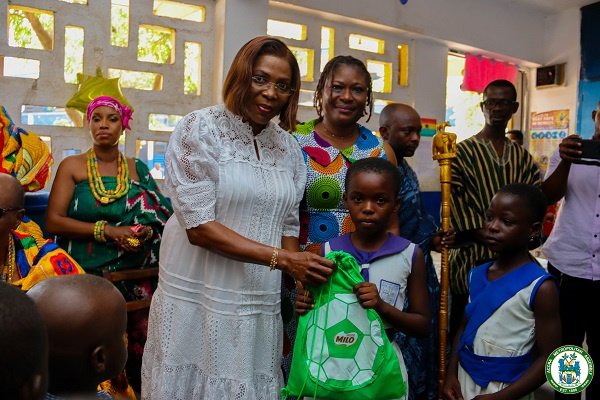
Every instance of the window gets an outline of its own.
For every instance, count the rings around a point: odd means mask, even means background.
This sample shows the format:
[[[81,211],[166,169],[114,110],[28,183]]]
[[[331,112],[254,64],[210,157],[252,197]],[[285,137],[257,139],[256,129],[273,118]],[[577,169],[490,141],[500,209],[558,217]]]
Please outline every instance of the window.
[[[21,108],[21,123],[29,125],[55,126],[70,127],[79,127],[83,126],[82,122],[74,123],[67,111],[64,107],[48,106],[23,105]],[[69,112],[77,112],[69,110]]]
[[[150,170],[150,174],[155,179],[164,179],[164,174],[165,168],[164,161],[168,143],[166,142],[147,140],[136,140],[136,158],[144,161]]]
[[[33,79],[38,79],[40,70],[40,60],[10,57],[4,57],[0,56],[0,65],[3,65],[2,71],[2,75],[8,77],[28,78]]]
[[[153,5],[153,11],[154,15],[173,18],[183,20],[198,22],[204,22],[205,18],[205,7],[199,6],[167,0],[154,0]]]
[[[8,42],[9,46],[33,49],[53,50],[54,34],[54,16],[53,12],[34,8],[15,6],[8,6],[8,12],[9,16],[8,21]]]
[[[84,36],[84,31],[82,27],[72,26],[65,26],[65,44],[64,67],[64,76],[65,82],[77,84],[78,83],[77,76],[78,73],[83,73]]]
[[[127,47],[129,39],[129,0],[111,0],[111,29],[110,44],[114,46],[123,47]]]
[[[480,110],[479,105],[482,99],[482,95],[475,92],[463,91],[461,88],[465,63],[464,57],[450,54],[448,57],[447,78],[446,111],[445,121],[448,121],[452,127],[451,131],[457,133],[457,141],[461,141],[479,132],[484,127],[484,118],[483,114]]]
[[[330,60],[334,57],[334,30],[335,29],[323,26],[321,29],[321,49],[320,68],[320,72],[322,72],[326,64]]]
[[[148,129],[152,131],[158,131],[169,132],[173,131],[178,122],[183,118],[183,115],[169,114],[149,113]]]
[[[302,81],[306,81],[311,82],[314,80],[314,50],[306,48],[301,48],[289,46],[289,48],[292,52],[296,58],[299,66]]]
[[[396,102],[384,100],[378,99],[374,99],[373,108],[373,112],[376,114],[380,114],[384,107],[388,105]]]
[[[52,152],[52,140],[50,136],[40,136],[40,138],[48,147],[50,151],[51,154]]]
[[[142,90],[162,90],[163,79],[163,75],[157,73],[108,68],[108,78],[120,78],[120,84],[122,88],[132,88]]]
[[[315,92],[309,90],[301,89],[299,95],[299,106],[313,107],[314,103],[314,96]]]
[[[367,70],[371,73],[373,90],[374,92],[385,93],[391,93],[392,89],[392,78],[391,74],[392,70],[392,63],[383,62],[371,60],[367,60],[366,64]]]
[[[140,25],[138,35],[138,60],[140,61],[163,64],[172,64],[174,61],[174,54],[175,32],[173,29],[156,26],[146,25]]]
[[[301,40],[306,40],[306,25],[299,24],[275,20],[269,19],[267,22],[267,34],[271,36],[276,36],[290,39]]]
[[[184,51],[184,93],[186,94],[201,95],[201,44],[193,42],[185,42]]]
[[[408,45],[404,44],[398,44],[398,85],[403,86],[408,86]]]
[[[385,50],[385,41],[383,40],[366,36],[357,34],[349,34],[349,47],[352,49],[365,51],[379,54],[383,54]]]

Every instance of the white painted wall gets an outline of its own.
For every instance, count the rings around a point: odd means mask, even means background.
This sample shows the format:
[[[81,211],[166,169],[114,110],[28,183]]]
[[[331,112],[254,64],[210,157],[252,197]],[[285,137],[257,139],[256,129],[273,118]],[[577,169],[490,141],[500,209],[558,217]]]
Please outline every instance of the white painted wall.
[[[72,4],[56,0],[14,0],[11,5],[27,6],[54,12],[54,49],[50,51],[12,47],[8,46],[7,33],[7,1],[0,1],[0,55],[36,59],[41,62],[39,79],[28,79],[0,76],[1,102],[15,123],[40,135],[52,137],[52,151],[55,161],[54,172],[63,157],[63,150],[72,149],[86,151],[92,144],[88,127],[29,126],[21,124],[21,105],[28,105],[64,107],[67,102],[76,92],[78,86],[64,82],[64,45],[65,25],[83,26],[85,30],[84,74],[94,75],[98,66],[106,77],[108,68],[115,68],[163,73],[163,88],[159,91],[148,91],[132,89],[122,89],[123,93],[134,109],[131,131],[126,134],[125,151],[128,156],[134,156],[136,151],[136,140],[149,140],[168,141],[170,133],[150,131],[147,126],[149,113],[184,114],[212,104],[213,83],[210,78],[213,72],[213,25],[215,9],[213,0],[195,2],[206,7],[207,22],[199,23],[155,16],[152,11],[153,0],[130,0],[129,47],[110,46],[110,0],[88,0],[88,5]],[[138,28],[141,23],[176,29],[175,60],[173,64],[154,64],[137,60],[137,44]],[[183,83],[184,41],[202,43],[202,92],[200,96],[184,94]]]
[[[547,18],[544,27],[545,35],[543,65],[566,63],[565,78],[564,86],[542,89],[535,89],[535,71],[531,74],[530,85],[530,112],[542,112],[554,110],[570,109],[570,117],[569,134],[576,134],[576,129],[578,97],[578,84],[580,69],[580,31],[581,13],[579,9],[572,9]]]
[[[404,6],[397,0],[346,0],[342,1],[328,0],[283,0],[282,3],[294,5],[332,15],[339,15],[359,20],[364,24],[374,24],[404,31],[418,37],[433,38],[466,49],[479,49],[489,53],[505,55],[508,61],[527,61],[533,63],[543,63],[544,15],[535,10],[518,3],[493,0],[411,0]]]
[[[147,115],[151,112],[183,114],[219,101],[222,82],[231,61],[241,45],[253,37],[266,32],[266,22],[269,17],[307,24],[309,32],[308,41],[301,43],[286,39],[287,44],[315,48],[315,81],[302,84],[305,88],[314,90],[319,74],[320,25],[336,27],[336,54],[351,54],[363,59],[370,58],[393,62],[396,71],[397,55],[394,44],[409,43],[409,87],[395,85],[392,94],[377,94],[377,98],[411,104],[425,117],[443,120],[445,113],[445,80],[448,49],[468,51],[515,63],[527,68],[567,61],[566,87],[541,90],[530,87],[530,108],[527,112],[566,108],[571,110],[571,130],[575,127],[579,62],[579,9],[574,9],[550,16],[514,2],[490,0],[411,0],[404,6],[397,0],[199,0],[193,2],[207,6],[207,23],[200,25],[174,20],[170,23],[151,14],[151,0],[131,0],[132,13],[129,49],[111,48],[108,37],[109,0],[90,0],[87,6],[75,5],[56,0],[47,0],[42,7],[38,0],[13,0],[11,4],[32,6],[56,11],[55,50],[64,45],[60,35],[67,23],[86,27],[86,50],[84,72],[92,75],[98,65],[106,72],[107,67],[154,70],[165,74],[165,86],[161,92],[147,92],[124,88],[125,95],[136,109],[131,138],[168,140],[169,134],[150,132],[147,128]],[[42,61],[42,74],[38,80],[0,77],[3,92],[12,94],[1,99],[15,121],[20,121],[20,105],[25,104],[63,106],[75,91],[75,86],[62,82],[62,57],[60,53],[7,47],[6,6],[0,9],[0,55],[36,58]],[[135,54],[137,27],[142,22],[175,27],[178,37],[175,65],[153,65],[137,61]],[[181,95],[177,78],[182,72],[182,39],[203,42],[202,95],[198,97]],[[32,129],[40,134],[52,136],[55,158],[59,163],[64,148],[88,149],[90,143],[86,128],[36,127]],[[390,44],[383,55],[369,56],[347,49],[348,33],[359,33],[384,39]],[[299,119],[305,120],[316,117],[312,107],[301,107]],[[436,190],[435,180],[424,180],[423,190]],[[126,144],[126,153],[133,156],[136,145],[133,140]],[[376,131],[378,115],[366,125]],[[431,171],[417,171],[430,176],[436,175]]]
[[[345,0],[342,7],[339,1],[305,0],[284,0],[279,2],[271,1],[270,17],[314,25],[327,20],[337,28],[341,25],[345,28],[336,30],[336,55],[347,45],[347,35],[350,30],[362,29],[358,33],[367,34],[372,31],[377,37],[392,41],[409,43],[409,86],[405,88],[394,85],[394,93],[385,99],[408,103],[417,109],[423,117],[436,119],[441,122],[445,115],[446,77],[446,64],[449,49],[467,51],[518,64],[522,68],[528,69],[535,66],[548,64],[545,47],[548,22],[546,16],[524,6],[512,3],[482,0],[454,0],[450,2],[442,0],[410,1],[406,6],[395,0]],[[416,169],[421,181],[422,190],[429,191],[440,190],[436,164],[421,161],[430,155],[429,143],[425,138],[418,155],[421,162],[409,161]],[[314,111],[301,107],[299,120],[314,118]],[[576,78],[569,80],[569,87],[565,90],[573,92],[576,99]],[[377,118],[373,118],[367,125],[373,130],[377,130]],[[568,16],[557,19],[572,30]],[[314,90],[314,84],[309,83],[302,86]],[[555,106],[559,107],[561,102],[559,93]],[[309,44],[319,39],[311,38],[309,29]],[[364,60],[364,54],[358,57]]]

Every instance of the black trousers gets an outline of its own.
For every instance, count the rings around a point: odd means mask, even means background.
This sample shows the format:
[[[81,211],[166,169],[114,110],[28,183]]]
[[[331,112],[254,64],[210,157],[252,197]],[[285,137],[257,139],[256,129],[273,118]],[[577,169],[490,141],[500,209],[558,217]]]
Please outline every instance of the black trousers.
[[[600,365],[600,355],[599,351],[600,339],[600,281],[594,281],[570,276],[560,272],[556,268],[549,264],[548,271],[560,279],[559,304],[562,329],[562,345],[571,345],[582,346],[585,336],[588,352],[596,365]],[[585,392],[587,400],[595,400],[600,399],[600,374],[596,374]],[[556,392],[555,400],[576,400],[581,399],[581,394],[563,394]]]

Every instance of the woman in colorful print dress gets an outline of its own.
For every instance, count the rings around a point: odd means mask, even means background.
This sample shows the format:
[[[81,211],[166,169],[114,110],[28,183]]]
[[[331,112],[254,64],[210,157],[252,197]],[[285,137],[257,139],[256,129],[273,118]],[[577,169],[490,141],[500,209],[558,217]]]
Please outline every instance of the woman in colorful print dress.
[[[135,268],[149,268],[158,267],[158,253],[164,225],[172,213],[172,209],[167,199],[162,195],[144,162],[138,159],[125,157],[118,148],[120,136],[129,126],[132,111],[117,100],[108,96],[99,96],[90,103],[87,110],[87,118],[94,145],[84,154],[67,157],[59,166],[49,199],[47,218],[48,231],[59,236],[58,244],[62,247],[89,273],[101,275],[104,268],[114,271]],[[146,338],[148,309],[129,313],[128,323],[129,357],[127,364],[127,373],[133,388],[139,388],[142,351]],[[115,282],[127,301],[150,298],[157,280],[144,279],[136,281]]]
[[[381,138],[374,135],[371,130],[359,124],[358,121],[365,116],[371,117],[373,107],[372,86],[371,77],[363,62],[351,56],[337,56],[328,62],[321,74],[315,93],[314,104],[318,115],[317,119],[299,125],[293,134],[300,144],[307,169],[307,179],[304,199],[300,205],[300,243],[305,251],[321,254],[321,243],[355,230],[342,200],[343,190],[347,168],[356,160],[369,157],[379,157],[386,158],[386,154],[390,155],[390,159],[395,165],[395,157],[391,147],[388,151]],[[293,311],[293,303],[297,291],[293,279],[286,275],[282,289],[282,314],[285,330],[283,367],[287,377],[291,363],[292,350],[297,326],[297,317]]]

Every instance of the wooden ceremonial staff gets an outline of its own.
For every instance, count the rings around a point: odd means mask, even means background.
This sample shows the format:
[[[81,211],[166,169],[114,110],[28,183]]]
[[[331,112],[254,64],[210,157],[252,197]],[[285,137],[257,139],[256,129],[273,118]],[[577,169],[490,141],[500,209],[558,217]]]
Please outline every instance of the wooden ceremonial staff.
[[[441,223],[443,231],[450,229],[450,219],[451,171],[452,159],[456,157],[456,135],[450,132],[446,132],[445,128],[450,125],[447,121],[436,125],[437,132],[433,139],[432,147],[433,159],[438,161],[440,168],[441,198]],[[446,374],[446,354],[448,327],[448,293],[449,281],[448,258],[448,249],[442,246],[441,259],[440,301],[439,322],[439,372],[438,376],[439,388],[439,399],[442,399],[443,386]]]

